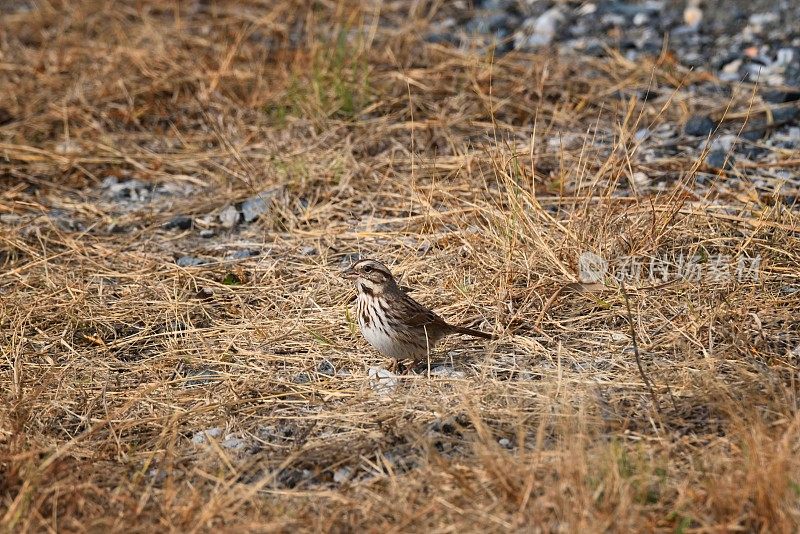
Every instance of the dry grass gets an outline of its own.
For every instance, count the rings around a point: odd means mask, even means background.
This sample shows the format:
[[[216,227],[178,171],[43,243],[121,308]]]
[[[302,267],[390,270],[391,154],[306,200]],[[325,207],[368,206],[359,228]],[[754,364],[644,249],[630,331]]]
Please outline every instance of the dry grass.
[[[291,531],[752,531],[793,532],[800,521],[800,417],[798,407],[800,217],[779,198],[795,191],[767,164],[710,173],[690,155],[643,158],[633,135],[640,127],[679,122],[700,108],[737,125],[765,108],[746,86],[722,100],[688,90],[706,76],[684,70],[666,56],[636,65],[616,56],[604,60],[517,55],[501,58],[423,44],[420,34],[437,9],[416,3],[279,2],[53,2],[24,12],[0,6],[0,105],[6,116],[0,134],[0,523],[7,531]],[[346,312],[352,291],[335,273],[351,252],[387,260],[421,299],[454,321],[478,321],[501,336],[491,344],[453,338],[441,351],[456,371],[441,377],[412,372],[387,396],[372,390],[366,371],[382,361],[357,334]],[[761,257],[759,280],[684,280],[671,283],[575,284],[582,250],[612,258]],[[208,215],[274,186],[279,188],[268,216],[227,231]],[[153,191],[144,199],[113,200],[100,185],[106,176],[139,180]],[[175,215],[194,215],[197,227],[183,231],[162,228]],[[208,259],[207,265],[179,268],[174,260],[187,254]],[[222,434],[197,445],[197,433],[217,426]],[[777,153],[774,165],[796,166],[796,155]],[[654,388],[651,396],[636,365],[637,353]],[[657,87],[660,97],[642,102],[635,95]],[[231,251],[258,250],[258,256],[231,260]],[[339,374],[322,373],[326,359]]]

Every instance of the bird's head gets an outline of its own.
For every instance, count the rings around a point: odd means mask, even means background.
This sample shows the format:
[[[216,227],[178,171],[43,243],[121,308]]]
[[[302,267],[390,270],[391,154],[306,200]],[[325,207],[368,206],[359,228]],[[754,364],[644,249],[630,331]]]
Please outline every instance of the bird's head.
[[[354,281],[359,291],[374,292],[382,292],[384,289],[396,287],[396,283],[389,269],[382,263],[378,261],[369,259],[362,259],[353,264],[351,267],[342,272],[342,276]]]

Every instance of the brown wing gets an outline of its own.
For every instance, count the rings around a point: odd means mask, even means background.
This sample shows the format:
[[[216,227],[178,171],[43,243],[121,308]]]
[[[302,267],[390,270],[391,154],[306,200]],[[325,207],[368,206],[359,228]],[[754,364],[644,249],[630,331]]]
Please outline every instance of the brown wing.
[[[422,305],[406,294],[403,294],[401,299],[397,299],[402,303],[402,308],[403,322],[409,326],[414,327],[422,327],[434,325],[445,329],[451,327],[444,320],[435,313]]]

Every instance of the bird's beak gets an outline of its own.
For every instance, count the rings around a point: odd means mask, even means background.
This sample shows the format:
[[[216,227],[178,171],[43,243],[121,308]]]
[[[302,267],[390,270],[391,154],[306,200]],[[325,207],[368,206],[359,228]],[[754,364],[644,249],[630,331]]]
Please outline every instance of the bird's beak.
[[[343,271],[342,270],[341,276],[344,278],[350,279],[354,279],[358,277],[358,273],[351,267],[347,269]]]

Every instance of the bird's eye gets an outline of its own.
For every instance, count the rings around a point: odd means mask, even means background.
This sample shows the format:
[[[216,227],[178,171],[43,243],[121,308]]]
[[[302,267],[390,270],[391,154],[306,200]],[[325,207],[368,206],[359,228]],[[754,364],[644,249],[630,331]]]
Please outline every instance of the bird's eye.
[[[364,265],[363,270],[365,273],[369,273],[372,272],[373,268],[370,266],[365,266]]]

